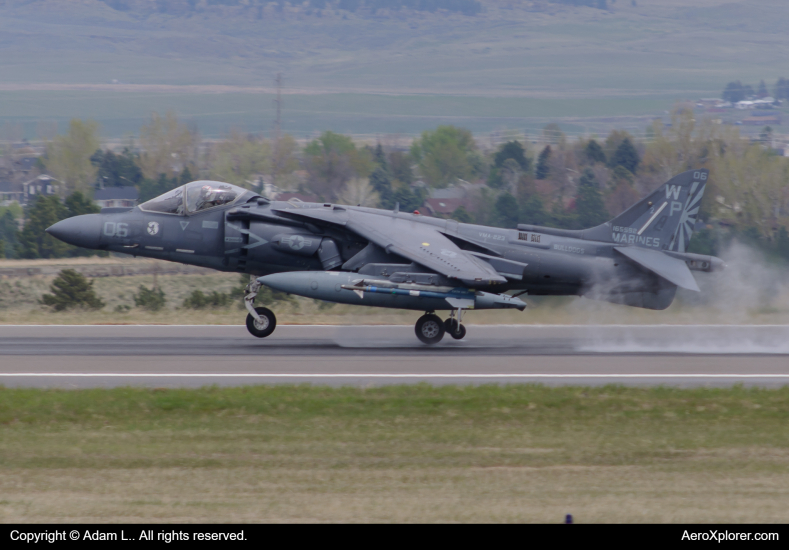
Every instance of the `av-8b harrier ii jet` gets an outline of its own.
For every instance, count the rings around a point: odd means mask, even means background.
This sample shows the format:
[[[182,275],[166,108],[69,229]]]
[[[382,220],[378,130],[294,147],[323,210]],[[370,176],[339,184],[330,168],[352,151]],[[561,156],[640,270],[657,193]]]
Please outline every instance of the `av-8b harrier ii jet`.
[[[719,258],[687,253],[709,172],[701,169],[681,173],[611,221],[586,230],[566,230],[521,224],[515,229],[492,228],[403,212],[334,204],[271,201],[247,189],[216,181],[194,181],[134,208],[106,208],[99,214],[82,215],[61,221],[46,229],[50,234],[72,245],[203,266],[221,271],[247,273],[258,277],[246,287],[247,327],[252,335],[263,338],[274,332],[276,317],[268,308],[253,306],[260,285],[292,294],[338,303],[424,311],[414,327],[418,338],[426,344],[437,344],[445,334],[460,340],[467,334],[461,319],[465,311],[475,309],[526,309],[519,295],[575,295],[661,311],[671,305],[678,287],[699,291],[691,270],[712,271],[724,265]],[[446,321],[435,314],[440,311],[450,312]]]

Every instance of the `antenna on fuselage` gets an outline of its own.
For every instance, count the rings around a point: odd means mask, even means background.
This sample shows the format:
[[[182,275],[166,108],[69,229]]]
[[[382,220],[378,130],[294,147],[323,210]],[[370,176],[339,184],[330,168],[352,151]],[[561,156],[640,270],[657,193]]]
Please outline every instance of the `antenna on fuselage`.
[[[282,74],[278,72],[275,79],[276,87],[276,99],[273,100],[276,105],[275,131],[274,140],[274,147],[273,156],[274,164],[272,172],[272,184],[276,185],[280,167],[279,164],[279,151],[281,136],[281,115],[282,101],[281,97],[282,79]]]

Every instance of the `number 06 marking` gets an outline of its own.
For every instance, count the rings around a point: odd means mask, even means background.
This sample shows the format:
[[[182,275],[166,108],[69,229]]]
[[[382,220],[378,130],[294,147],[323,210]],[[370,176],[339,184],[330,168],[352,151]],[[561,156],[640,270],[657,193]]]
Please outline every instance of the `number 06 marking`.
[[[103,229],[104,236],[115,237],[124,237],[128,236],[128,223],[123,223],[105,222]]]
[[[695,180],[706,181],[707,177],[707,173],[705,172],[694,172],[693,176]]]

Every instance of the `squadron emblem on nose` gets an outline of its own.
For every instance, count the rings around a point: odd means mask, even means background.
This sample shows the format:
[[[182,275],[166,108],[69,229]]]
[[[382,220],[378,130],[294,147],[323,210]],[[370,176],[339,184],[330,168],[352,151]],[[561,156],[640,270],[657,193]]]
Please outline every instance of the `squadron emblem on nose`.
[[[147,228],[147,232],[151,235],[156,235],[159,231],[159,226],[158,222],[152,221],[150,223],[149,221]]]

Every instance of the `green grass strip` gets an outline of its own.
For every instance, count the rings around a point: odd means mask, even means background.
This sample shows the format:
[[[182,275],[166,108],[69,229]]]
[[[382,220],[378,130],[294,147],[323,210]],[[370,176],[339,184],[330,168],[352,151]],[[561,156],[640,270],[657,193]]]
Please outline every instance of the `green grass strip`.
[[[650,421],[675,417],[691,421],[720,422],[783,422],[789,420],[789,386],[778,389],[749,388],[739,385],[728,388],[714,388],[628,387],[612,385],[600,387],[552,387],[534,384],[434,386],[425,383],[365,388],[304,385],[267,385],[232,387],[204,387],[196,389],[137,388],[91,389],[77,390],[0,388],[0,424],[51,425],[91,425],[108,421],[127,426],[167,422],[176,425],[193,421],[196,416],[210,415],[215,418],[226,416],[269,415],[284,421],[302,421],[327,415],[337,419],[360,420],[391,420],[395,418],[444,418],[450,411],[455,418],[478,421],[497,421],[505,418],[511,422],[527,424],[550,422],[588,423],[616,418],[631,421]]]

